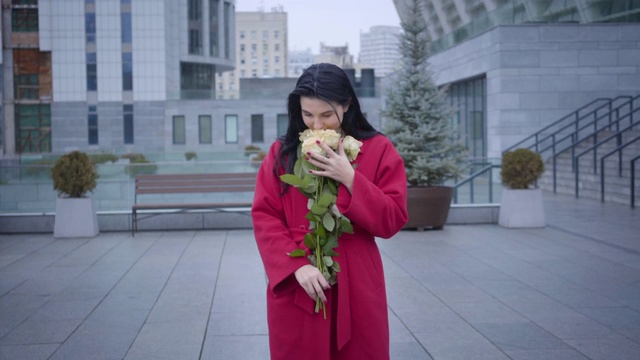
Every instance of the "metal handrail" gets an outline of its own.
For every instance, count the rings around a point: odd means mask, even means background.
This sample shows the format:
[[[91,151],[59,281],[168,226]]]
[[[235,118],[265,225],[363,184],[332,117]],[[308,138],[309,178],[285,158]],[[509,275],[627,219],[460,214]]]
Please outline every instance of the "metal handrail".
[[[539,151],[540,154],[552,148],[552,156],[558,153],[562,153],[573,146],[570,145],[556,153],[556,144],[560,143],[570,138],[572,139],[571,143],[578,143],[593,136],[595,142],[597,139],[597,133],[604,128],[612,126],[615,124],[617,129],[619,129],[619,121],[611,121],[611,115],[615,112],[617,119],[620,119],[620,109],[626,106],[629,106],[629,113],[633,113],[634,102],[640,99],[640,95],[639,95],[625,102],[617,107],[587,123],[580,127],[577,122],[565,126],[554,133],[543,139],[544,141],[550,137],[553,139],[552,144]],[[555,136],[561,131],[574,126],[575,126],[575,130],[556,141]],[[580,132],[592,126],[594,127],[593,132],[588,134],[582,139],[577,139]],[[604,118],[608,118],[610,123],[598,129],[598,122]],[[572,158],[576,154],[572,153]],[[627,116],[627,113],[623,118]],[[572,164],[573,167],[576,164]]]
[[[591,151],[595,153],[597,148],[603,144],[614,138],[618,138],[618,146],[622,145],[621,144],[621,137],[623,133],[632,128],[636,126],[640,125],[640,121],[637,123],[632,123],[626,127],[622,129],[602,140],[598,142],[586,149],[581,152],[574,157],[575,161],[575,166],[574,170],[575,174],[575,196],[579,198],[579,190],[578,186],[579,182],[579,159],[582,155],[586,154]],[[638,107],[634,112],[640,109]]]
[[[571,148],[571,152],[572,165],[574,172],[577,167],[577,161],[575,153],[575,149],[577,145],[590,138],[593,137],[595,142],[597,138],[596,133],[604,128],[609,127],[615,124],[619,130],[619,123],[624,120],[628,115],[631,119],[630,126],[632,127],[636,125],[633,121],[633,114],[640,109],[640,106],[627,114],[608,124],[608,125],[599,129],[597,127],[597,122],[599,119],[594,120],[581,128],[578,131],[582,130],[587,127],[594,125],[594,132],[581,139],[575,139],[574,136],[577,136],[577,132],[565,136],[558,142],[573,137],[572,144],[559,151],[552,154],[553,180],[553,191],[556,192],[557,188],[557,176],[556,172],[557,164],[557,157]],[[597,167],[597,163],[593,168]],[[597,161],[594,156],[594,161]],[[597,173],[597,170],[593,171]]]
[[[618,175],[622,177],[622,150],[628,146],[640,140],[640,136],[637,137],[624,143],[624,144],[619,146],[615,149],[606,154],[600,158],[600,170],[601,184],[600,188],[601,192],[601,202],[604,202],[605,178],[604,174],[605,170],[604,164],[604,160],[611,155],[617,153],[619,154],[618,165]]]
[[[578,114],[581,111],[589,107],[598,102],[605,101],[607,102],[599,107],[587,113],[587,115],[592,113],[598,110],[603,106],[610,105],[613,99],[607,98],[598,98],[594,100],[581,107],[575,111],[544,127],[535,133],[525,138],[503,151],[503,153],[514,149],[520,146],[529,140],[535,139],[536,152],[537,150],[537,145],[540,142],[538,138],[541,133],[555,126],[572,117],[577,118],[571,122],[572,124],[577,121],[581,119]]]
[[[631,208],[635,208],[635,162],[639,160],[640,159],[640,155],[639,155],[634,158],[630,160],[631,177],[630,181],[631,189]]]
[[[577,119],[573,122],[565,125],[554,132],[538,140],[535,146],[535,151],[541,154],[547,150],[552,149],[552,154],[555,154],[555,145],[568,138],[570,136],[566,136],[558,141],[555,140],[556,136],[563,131],[570,128],[575,127],[575,130],[570,135],[576,134],[592,125],[596,125],[602,118],[608,118],[610,123],[612,122],[611,117],[612,113],[616,112],[616,117],[619,117],[619,110],[626,106],[629,106],[629,111],[632,111],[634,101],[640,99],[640,95],[635,97],[627,96],[619,96],[611,100],[608,104],[609,111],[599,117],[598,117],[597,112],[602,109],[604,105],[599,107]],[[550,138],[552,140],[552,144],[541,150],[537,146]],[[593,116],[594,120],[581,127],[579,126],[580,122],[586,118]],[[611,107],[612,103],[621,99],[629,99],[613,109]],[[595,134],[598,130],[594,129]],[[591,133],[587,137],[592,135]]]
[[[491,181],[493,177],[493,168],[500,168],[502,165],[493,164],[489,163],[481,169],[470,175],[463,180],[454,184],[453,187],[453,193],[454,191],[453,199],[454,203],[458,202],[457,198],[457,194],[458,188],[465,184],[470,183],[470,202],[474,204],[474,179],[488,172],[490,181],[489,184],[489,202],[493,204],[493,187]]]

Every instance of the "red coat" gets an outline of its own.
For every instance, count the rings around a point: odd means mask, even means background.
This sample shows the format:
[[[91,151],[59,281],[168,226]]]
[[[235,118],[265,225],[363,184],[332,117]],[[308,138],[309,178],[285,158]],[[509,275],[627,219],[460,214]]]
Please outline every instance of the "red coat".
[[[253,224],[256,240],[268,278],[267,306],[271,359],[389,359],[389,334],[386,292],[381,258],[374,237],[389,238],[398,232],[407,221],[406,198],[407,185],[403,161],[389,140],[381,134],[365,141],[357,158],[352,194],[343,186],[339,186],[337,207],[353,223],[354,233],[341,236],[336,249],[341,270],[338,274],[337,284],[327,291],[327,319],[323,319],[322,310],[317,315],[314,311],[315,303],[298,283],[293,274],[299,267],[310,263],[305,257],[291,258],[286,254],[299,247],[304,248],[303,237],[308,231],[309,221],[304,217],[308,212],[306,198],[293,186],[281,197],[281,180],[272,173],[280,143],[273,144],[259,171],[252,211]]]

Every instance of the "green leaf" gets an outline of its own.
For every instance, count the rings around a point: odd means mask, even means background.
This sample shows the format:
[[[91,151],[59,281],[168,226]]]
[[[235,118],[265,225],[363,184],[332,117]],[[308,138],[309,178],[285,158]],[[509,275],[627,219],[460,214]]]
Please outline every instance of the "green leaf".
[[[323,221],[323,226],[329,231],[333,231],[334,228],[336,223],[335,224],[335,219],[331,216],[330,212],[326,212],[323,217],[322,223]]]
[[[331,267],[333,264],[333,260],[331,256],[324,256],[323,259],[327,267]]]
[[[341,225],[341,231],[345,233],[353,234],[353,228],[350,222],[347,218],[343,217],[342,217],[340,221]]]
[[[335,201],[336,198],[337,197],[331,194],[323,194],[318,202],[321,206],[327,207],[332,203]]]
[[[304,257],[306,254],[305,250],[298,248],[299,249],[296,249],[292,252],[287,254],[291,257]]]
[[[311,222],[311,223],[316,222],[320,219],[311,212],[308,212],[305,216],[305,218]]]
[[[339,254],[332,249],[326,249],[328,250],[324,250],[324,254],[327,256],[332,256],[330,257],[339,256]]]
[[[337,273],[338,272],[340,272],[340,267],[338,262],[336,261],[334,261],[332,265],[332,269]]]
[[[293,173],[299,177],[301,178],[304,176],[303,171],[302,165],[302,161],[299,157],[298,159],[294,165],[294,169]]]
[[[311,234],[310,233],[306,233],[308,234],[305,234],[303,241],[305,245],[308,249],[312,250],[316,249],[316,244],[315,240]]]
[[[296,176],[291,174],[285,174],[280,176],[280,179],[284,182],[290,185],[292,185],[296,187],[299,187],[303,185],[303,180]]]
[[[334,181],[330,180],[326,182],[330,189],[332,193],[333,194],[337,194],[338,192],[337,186]]]
[[[316,201],[312,198],[309,198],[308,201],[307,205],[307,209],[309,209],[310,210],[312,206],[315,202]]]
[[[314,228],[314,233],[319,236],[323,238],[324,238],[327,236],[325,228],[321,225],[323,224],[318,224],[317,228],[315,230]]]
[[[312,213],[318,215],[322,215],[327,212],[328,208],[326,206],[322,206],[318,204],[313,204],[310,209]]]

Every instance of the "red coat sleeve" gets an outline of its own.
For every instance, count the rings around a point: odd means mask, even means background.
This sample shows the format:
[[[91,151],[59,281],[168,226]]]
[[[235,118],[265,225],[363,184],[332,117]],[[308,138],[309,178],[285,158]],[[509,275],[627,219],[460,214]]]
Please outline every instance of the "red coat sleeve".
[[[408,222],[407,205],[407,191],[406,174],[403,161],[389,140],[385,137],[380,136],[382,140],[378,139],[377,143],[370,143],[364,151],[368,152],[356,170],[351,194],[344,186],[340,186],[337,204],[340,211],[353,223],[375,236],[385,238],[390,238],[400,230]]]
[[[272,291],[276,294],[290,290],[292,285],[297,283],[292,275],[300,267],[310,263],[306,257],[291,258],[287,254],[299,247],[293,239],[285,217],[285,212],[281,194],[281,180],[275,176],[273,170],[279,146],[279,143],[275,143],[270,148],[268,156],[264,159],[257,175],[256,188],[251,212],[253,223],[254,233],[258,247]]]

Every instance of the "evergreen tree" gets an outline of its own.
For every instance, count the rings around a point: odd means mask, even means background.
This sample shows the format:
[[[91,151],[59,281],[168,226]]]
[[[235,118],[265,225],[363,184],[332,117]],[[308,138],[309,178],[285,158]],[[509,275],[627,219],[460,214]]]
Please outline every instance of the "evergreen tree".
[[[432,77],[428,61],[430,40],[424,19],[423,19],[418,0],[411,1],[410,17],[401,23],[403,31],[400,37],[401,66],[392,77],[391,86],[387,94],[386,109],[382,112],[385,122],[384,132],[394,144],[404,160],[407,174],[407,181],[410,186],[427,186],[442,185],[446,180],[460,176],[461,166],[466,160],[466,149],[455,138],[455,133],[450,124],[452,109],[447,105],[445,97],[446,89],[437,87]]]

